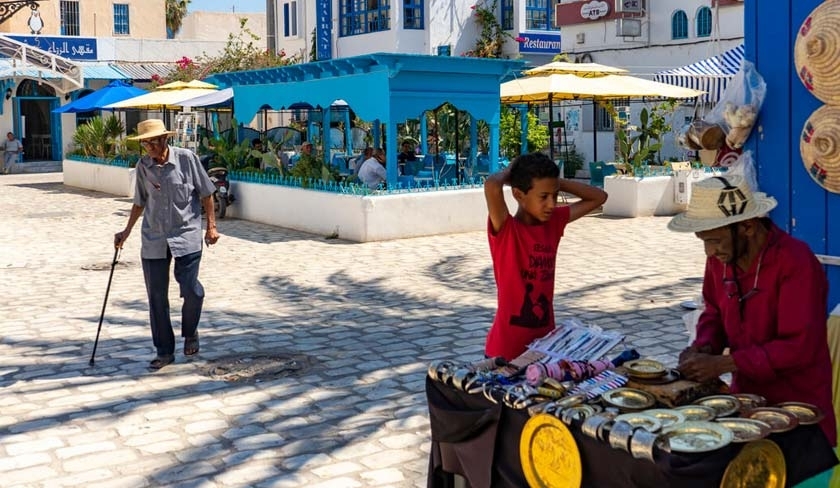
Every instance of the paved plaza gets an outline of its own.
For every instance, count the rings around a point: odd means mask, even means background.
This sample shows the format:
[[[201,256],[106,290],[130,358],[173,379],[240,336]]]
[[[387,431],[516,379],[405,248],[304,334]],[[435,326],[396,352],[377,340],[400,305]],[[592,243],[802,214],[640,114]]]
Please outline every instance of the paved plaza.
[[[207,293],[201,325],[201,354],[187,360],[181,353],[184,341],[178,336],[175,363],[156,373],[146,369],[153,355],[140,259],[140,224],[135,228],[115,270],[95,365],[88,366],[104,296],[113,252],[113,234],[125,226],[131,200],[62,186],[60,173],[0,176],[0,471],[0,485],[7,487],[73,486],[98,487],[425,487],[430,437],[424,390],[425,369],[431,360],[448,358],[479,359],[494,309],[495,289],[486,236],[481,232],[360,244],[238,220],[219,220],[220,243],[204,252],[200,277]],[[679,303],[699,294],[704,259],[701,244],[694,236],[669,233],[666,218],[612,219],[593,214],[570,225],[557,253],[556,317],[574,317],[625,333],[627,346],[672,365],[687,339]],[[217,361],[236,356],[241,364],[269,359],[285,366],[281,374],[260,380],[235,380]],[[169,288],[177,330],[180,301],[174,279]]]

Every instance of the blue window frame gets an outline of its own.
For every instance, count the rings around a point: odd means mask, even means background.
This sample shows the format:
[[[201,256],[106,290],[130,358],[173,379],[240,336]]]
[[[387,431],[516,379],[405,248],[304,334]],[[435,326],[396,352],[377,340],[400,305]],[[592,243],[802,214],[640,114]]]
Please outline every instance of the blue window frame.
[[[424,0],[403,0],[403,29],[424,29]]]
[[[503,30],[513,30],[514,13],[513,4],[513,0],[501,0],[501,24]]]
[[[339,34],[341,37],[390,30],[390,0],[340,0],[340,10],[339,14],[340,22]]]
[[[526,0],[526,30],[558,30],[553,19],[552,4],[549,0]]]
[[[688,36],[688,18],[685,12],[681,10],[676,10],[672,15],[672,39],[686,39]]]
[[[297,18],[298,8],[296,0],[288,1],[283,3],[283,37],[298,37],[298,22]]]
[[[698,9],[696,20],[696,33],[697,37],[708,37],[711,35],[712,27],[712,13],[710,7],[703,6]]]
[[[78,1],[63,0],[60,3],[60,31],[61,35],[72,36],[80,36],[79,3]]]
[[[130,34],[129,9],[129,4],[122,4],[116,3],[113,5],[114,17],[114,35],[126,35]]]

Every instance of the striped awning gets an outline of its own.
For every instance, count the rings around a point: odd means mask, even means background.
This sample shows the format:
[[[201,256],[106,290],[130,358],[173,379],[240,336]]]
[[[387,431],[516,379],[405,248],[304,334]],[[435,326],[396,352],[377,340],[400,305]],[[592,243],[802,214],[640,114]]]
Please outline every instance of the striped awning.
[[[734,48],[712,57],[681,67],[660,72],[655,75],[655,81],[707,92],[699,98],[701,102],[709,102],[713,104],[717,102],[725,90],[727,83],[740,69],[744,56],[744,46],[742,44]]]

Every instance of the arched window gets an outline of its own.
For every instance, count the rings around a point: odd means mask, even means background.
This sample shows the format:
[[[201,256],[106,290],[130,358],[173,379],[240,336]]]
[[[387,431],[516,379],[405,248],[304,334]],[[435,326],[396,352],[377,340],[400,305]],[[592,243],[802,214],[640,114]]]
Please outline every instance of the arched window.
[[[676,10],[672,15],[672,39],[684,39],[688,37],[688,18],[686,13],[681,10]]]
[[[706,6],[698,8],[696,19],[696,33],[697,37],[708,37],[711,35],[712,27],[712,13],[710,8]]]

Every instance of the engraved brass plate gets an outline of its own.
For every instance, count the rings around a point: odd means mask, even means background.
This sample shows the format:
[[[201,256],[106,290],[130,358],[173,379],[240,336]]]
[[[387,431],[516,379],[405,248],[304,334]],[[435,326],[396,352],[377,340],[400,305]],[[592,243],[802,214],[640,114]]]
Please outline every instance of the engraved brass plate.
[[[523,472],[530,488],[580,488],[582,481],[582,464],[579,450],[570,431],[560,420],[553,416],[545,414],[539,414],[529,419],[524,426],[520,440],[520,455]]]

